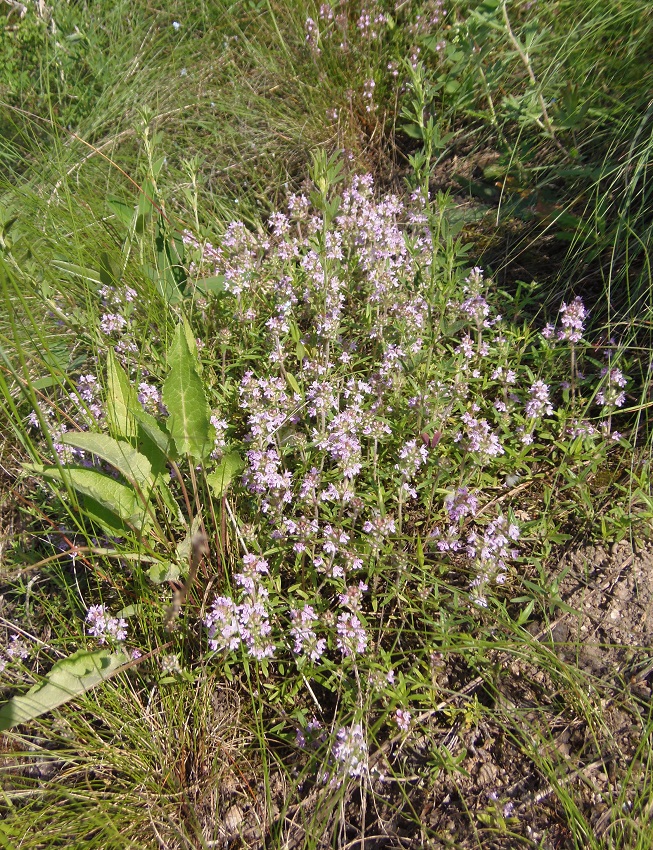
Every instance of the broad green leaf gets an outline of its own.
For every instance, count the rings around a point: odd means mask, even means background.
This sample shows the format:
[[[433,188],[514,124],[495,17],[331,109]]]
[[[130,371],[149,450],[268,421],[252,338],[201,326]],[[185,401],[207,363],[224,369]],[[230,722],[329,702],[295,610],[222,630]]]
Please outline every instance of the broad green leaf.
[[[139,216],[147,217],[150,216],[155,207],[155,202],[156,190],[154,184],[150,179],[146,179],[142,185],[138,201],[137,212]]]
[[[188,319],[184,315],[183,320],[183,326],[187,344],[192,357],[195,362],[198,373],[201,375],[203,370],[198,351],[197,342]]]
[[[117,198],[110,197],[107,200],[108,205],[114,213],[116,217],[125,227],[130,228],[132,225],[134,218],[135,209],[133,205],[130,205]]]
[[[222,459],[214,471],[206,476],[207,481],[211,487],[216,498],[220,498],[225,493],[229,486],[232,479],[244,468],[245,464],[243,460],[238,452],[228,452]]]
[[[186,282],[186,273],[182,262],[183,248],[183,242],[170,233],[164,218],[160,214],[157,226],[156,244],[157,276],[156,283],[164,299],[170,303],[178,303],[182,298],[183,288]]]
[[[176,460],[176,455],[171,437],[160,426],[156,419],[141,408],[135,413],[139,428],[139,440],[146,435],[166,461],[169,459]],[[143,450],[154,468],[156,467],[155,458],[151,457],[147,452]]]
[[[153,162],[151,168],[154,179],[158,178],[162,168],[166,162],[166,156],[161,156],[160,158]]]
[[[135,389],[112,349],[108,351],[107,366],[107,418],[109,426],[118,436],[129,438],[136,436],[135,414],[142,409]]]
[[[153,476],[156,482],[156,486],[160,493],[165,504],[176,521],[182,525],[186,525],[186,522],[175,499],[168,485],[168,460],[176,460],[176,453],[170,436],[163,431],[153,416],[141,410],[137,414],[138,431],[137,444],[139,451],[150,461]]]
[[[52,260],[52,264],[55,268],[99,285],[101,284],[101,279],[99,271],[89,268],[81,266],[77,264],[59,260]]]
[[[120,269],[113,261],[110,257],[107,252],[102,252],[100,256],[100,276],[102,283],[106,286],[116,286],[120,279]]]
[[[210,293],[217,294],[223,294],[226,290],[225,277],[221,275],[219,276],[215,276],[195,281],[194,286],[201,294],[206,295]]]
[[[32,382],[31,385],[33,389],[46,389],[55,386],[59,385],[61,381],[54,377],[50,376],[46,376],[38,379]]]
[[[145,605],[139,603],[129,605],[117,612],[115,616],[118,618],[125,618],[127,619],[140,613],[145,609]]]
[[[163,400],[169,412],[168,429],[180,454],[189,455],[197,460],[201,460],[213,446],[210,437],[210,411],[195,359],[189,349],[183,325],[179,324],[176,329],[174,340],[168,352],[168,359],[170,370],[163,387]]]
[[[108,648],[91,652],[81,650],[55,664],[43,682],[33,687],[24,695],[14,697],[0,707],[0,731],[4,731],[18,724],[27,722],[64,704],[106,680],[117,672],[129,659],[124,651],[111,652]]]
[[[120,518],[117,514],[87,495],[80,495],[80,499],[82,504],[84,513],[87,518],[97,525],[110,537],[119,537],[128,538],[133,535],[133,528],[126,522]]]
[[[61,438],[64,443],[98,456],[115,468],[129,481],[138,485],[144,495],[148,495],[153,486],[154,482],[150,461],[127,442],[115,440],[107,435],[103,434],[87,432],[68,432]]]
[[[78,467],[65,467],[60,469],[53,467],[43,470],[42,475],[51,480],[66,482],[80,494],[95,500],[102,507],[110,511],[127,524],[140,530],[151,521],[139,497],[133,488],[95,470]]]
[[[423,137],[423,132],[421,128],[416,124],[402,124],[401,128],[405,134],[414,139],[421,140]]]
[[[173,305],[178,304],[183,300],[182,295],[176,283],[166,276],[161,274],[155,269],[149,266],[144,266],[143,269],[148,278],[154,283],[162,299],[168,304]]]
[[[160,584],[167,581],[177,581],[181,575],[181,570],[179,565],[168,561],[156,561],[148,570],[148,575],[151,581],[155,584]]]

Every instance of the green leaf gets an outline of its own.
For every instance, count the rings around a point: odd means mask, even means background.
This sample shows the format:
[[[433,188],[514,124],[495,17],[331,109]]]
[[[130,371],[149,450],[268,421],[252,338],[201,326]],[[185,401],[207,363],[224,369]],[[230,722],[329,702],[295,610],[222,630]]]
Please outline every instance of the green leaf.
[[[532,599],[523,610],[519,614],[517,621],[516,621],[519,626],[524,625],[529,619],[533,611],[535,602]]]
[[[220,498],[227,490],[233,477],[239,473],[246,465],[238,452],[231,452],[226,454],[213,472],[206,476],[207,481],[211,487],[216,498]]]
[[[134,219],[135,209],[133,205],[130,205],[117,198],[108,198],[107,203],[117,218],[125,227],[130,228]]]
[[[293,392],[300,396],[304,395],[303,394],[299,385],[294,375],[290,372],[286,372],[286,380]]]
[[[90,497],[85,495],[79,495],[82,505],[85,518],[89,520],[102,529],[104,533],[110,537],[128,538],[133,535],[133,528],[113,512]]]
[[[33,687],[24,695],[14,697],[0,707],[0,731],[7,730],[20,723],[24,723],[50,711],[71,700],[106,680],[116,673],[129,659],[124,651],[113,652],[108,649],[102,649],[92,652],[81,650],[55,664],[47,676],[44,682]]]
[[[102,283],[106,286],[115,286],[119,283],[121,275],[120,272],[120,268],[110,257],[107,252],[102,252],[100,256],[100,276]]]
[[[187,318],[184,315],[183,320],[183,328],[189,350],[194,361],[198,372],[201,376],[203,369],[201,362],[199,358],[199,353],[196,339],[191,326]]]
[[[139,603],[129,605],[117,612],[115,616],[118,618],[125,618],[127,619],[140,613],[145,610],[145,605]]]
[[[189,348],[183,325],[179,324],[176,329],[175,337],[168,353],[168,359],[170,370],[163,387],[163,400],[169,412],[168,428],[179,454],[188,455],[199,461],[213,448],[210,438],[210,411],[196,361]]]
[[[160,158],[153,162],[151,168],[153,177],[157,179],[166,161],[166,156],[161,156]]]
[[[93,269],[81,266],[76,264],[58,260],[52,260],[52,265],[59,270],[64,271],[70,274],[100,285],[101,283],[101,277],[99,272]]]
[[[42,475],[46,478],[68,484],[77,492],[94,500],[103,508],[114,514],[121,520],[140,531],[150,521],[150,517],[146,512],[142,503],[134,489],[94,470],[80,467],[65,467],[60,469],[54,467],[43,470]]]
[[[169,561],[161,561],[154,563],[148,570],[148,575],[151,581],[155,584],[160,584],[169,581],[177,581],[181,575],[181,571],[180,566]]]
[[[186,272],[182,262],[183,248],[183,243],[180,237],[170,234],[165,219],[159,215],[155,243],[156,247],[157,275],[155,281],[162,296],[169,303],[179,303],[182,299],[183,291],[186,281]]]
[[[150,179],[146,179],[143,183],[141,188],[141,192],[138,199],[137,214],[145,219],[150,217],[154,209],[156,191],[153,183]]]
[[[151,442],[165,459],[175,460],[176,456],[171,436],[162,429],[156,419],[150,414],[140,409],[135,414],[139,428],[139,441],[145,434]],[[154,468],[156,467],[155,459],[143,450]]]
[[[204,295],[211,293],[216,294],[223,294],[226,290],[225,277],[221,275],[211,277],[196,281],[194,285],[197,290]]]
[[[115,468],[131,483],[136,484],[144,494],[149,493],[154,483],[150,461],[127,442],[115,440],[107,435],[103,434],[87,432],[68,432],[62,436],[62,441],[66,444],[91,453],[101,458]]]
[[[60,381],[54,377],[50,376],[46,376],[36,380],[31,383],[32,388],[37,389],[46,389],[55,386],[59,385]]]
[[[421,128],[416,124],[402,124],[401,129],[407,135],[411,138],[419,140],[423,140],[423,132]]]
[[[135,418],[136,413],[142,409],[135,389],[125,371],[118,361],[114,351],[110,348],[108,352],[107,363],[107,399],[106,410],[109,427],[119,437],[133,438],[137,433]]]
[[[417,533],[416,550],[416,555],[418,564],[421,569],[424,569],[425,563],[425,559],[422,541],[421,540],[421,536]]]
[[[167,466],[168,460],[176,460],[176,453],[170,436],[162,430],[154,417],[142,410],[136,414],[138,426],[137,446],[140,453],[146,457],[152,466],[152,474],[156,482],[156,486],[175,521],[183,525],[187,524],[173,496],[168,484],[168,471]]]

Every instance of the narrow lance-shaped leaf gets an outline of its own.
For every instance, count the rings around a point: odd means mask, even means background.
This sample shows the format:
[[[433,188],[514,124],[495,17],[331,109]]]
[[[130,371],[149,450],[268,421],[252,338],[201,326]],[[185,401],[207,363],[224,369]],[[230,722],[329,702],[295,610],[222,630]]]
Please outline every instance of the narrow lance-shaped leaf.
[[[176,459],[175,449],[171,437],[162,428],[154,417],[150,414],[141,409],[136,414],[136,419],[140,427],[139,440],[144,433],[165,459]],[[154,468],[156,465],[155,460],[148,455],[148,457]]]
[[[152,467],[152,475],[156,482],[156,486],[168,508],[177,521],[186,524],[168,486],[167,481],[168,472],[167,465],[169,461],[176,460],[177,455],[171,437],[163,431],[154,417],[142,410],[136,414],[138,429],[137,445],[139,452],[146,456]]]
[[[154,483],[150,461],[125,441],[114,439],[104,434],[88,432],[68,432],[61,437],[63,443],[96,455],[104,460],[116,469],[129,481],[138,485],[142,492],[146,495],[153,486]]]
[[[141,408],[136,391],[127,375],[117,359],[113,350],[109,348],[107,363],[107,419],[110,427],[117,436],[131,438],[135,436],[137,431],[135,419],[135,415]]]
[[[210,411],[195,359],[190,351],[183,326],[179,324],[176,329],[175,337],[168,353],[168,361],[171,369],[163,385],[163,400],[169,412],[168,429],[180,454],[188,455],[197,460],[202,460],[211,448],[210,433]]]
[[[61,469],[53,467],[42,471],[43,476],[49,479],[68,483],[77,492],[94,500],[103,508],[115,514],[122,520],[138,530],[150,522],[150,518],[146,511],[144,506],[134,489],[94,470],[76,467],[66,467]]]
[[[211,487],[216,498],[220,498],[227,490],[233,477],[239,473],[244,468],[245,464],[238,452],[228,452],[222,459],[214,471],[206,476],[207,481]]]
[[[98,285],[102,283],[99,272],[94,269],[81,266],[77,264],[68,262],[61,260],[53,260],[51,265],[60,270],[89,281]]]
[[[111,677],[130,659],[123,651],[112,652],[106,648],[92,652],[81,650],[55,664],[43,683],[34,686],[24,695],[14,697],[0,707],[0,731],[6,730],[20,723],[25,723],[62,705]]]
[[[199,357],[197,342],[188,319],[184,315],[183,320],[183,327],[186,340],[190,352],[195,364],[198,374],[202,374],[203,369]]]

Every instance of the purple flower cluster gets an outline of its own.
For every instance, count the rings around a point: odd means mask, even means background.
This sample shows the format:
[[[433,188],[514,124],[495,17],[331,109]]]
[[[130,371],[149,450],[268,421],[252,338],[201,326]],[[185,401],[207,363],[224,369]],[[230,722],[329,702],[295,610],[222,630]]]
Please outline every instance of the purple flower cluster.
[[[356,614],[349,612],[344,612],[339,615],[336,626],[337,638],[337,645],[344,657],[364,653],[367,646],[368,640],[368,636],[364,626]]]
[[[504,454],[504,449],[497,435],[493,433],[487,420],[474,418],[469,412],[462,415],[462,420],[466,428],[467,446],[469,451],[477,454],[480,463],[484,463],[491,459],[500,455]],[[455,439],[459,442],[462,438],[462,435],[459,434]]]
[[[297,728],[295,734],[296,745],[302,749],[307,749],[316,750],[327,738],[320,721],[314,717],[307,724],[305,729]]]
[[[394,720],[399,730],[406,733],[410,730],[412,718],[410,712],[405,709],[397,708],[394,714]]]
[[[333,418],[328,424],[326,436],[320,436],[317,430],[313,430],[314,441],[317,447],[326,451],[336,463],[342,475],[347,479],[352,479],[356,477],[362,468],[362,458],[360,438],[357,436],[356,417],[355,411],[348,410]]]
[[[374,79],[370,79],[365,82],[363,89],[363,97],[366,104],[365,108],[367,112],[372,112],[376,109],[376,105],[374,101],[375,85]]]
[[[290,613],[293,624],[290,634],[294,641],[294,651],[296,655],[304,655],[314,662],[318,661],[326,649],[326,639],[318,638],[314,629],[320,622],[313,607],[305,604],[301,610],[292,609]]]
[[[261,583],[261,576],[269,573],[268,561],[253,554],[244,555],[242,572],[234,576],[235,583],[242,588],[242,599],[238,605],[231,597],[217,596],[203,620],[209,635],[209,646],[214,651],[233,651],[244,645],[249,655],[258,660],[274,656],[275,647],[270,638],[272,629],[267,608],[268,591]]]
[[[423,444],[418,444],[414,438],[405,443],[399,452],[400,463],[395,464],[395,469],[400,472],[403,479],[410,480],[414,477],[417,471],[422,465],[428,461],[428,452]]]
[[[77,391],[80,398],[84,401],[87,408],[94,420],[99,421],[103,419],[104,413],[101,401],[101,387],[97,377],[93,374],[87,374],[79,377],[77,381]],[[72,402],[77,403],[74,395],[70,397]]]
[[[255,445],[264,447],[275,441],[276,434],[285,424],[297,421],[293,406],[301,400],[291,399],[288,394],[286,384],[283,379],[272,376],[265,378],[256,378],[252,372],[248,370],[243,377],[240,386],[240,407],[249,412],[250,439]]]
[[[427,0],[427,2],[417,5],[419,10],[412,21],[406,25],[407,32],[415,38],[422,37],[426,35],[432,35],[433,30],[437,29],[444,20],[448,12],[444,8],[443,0]]]
[[[10,635],[9,643],[0,652],[0,674],[4,671],[8,663],[18,660],[24,660],[30,656],[30,650],[28,644],[17,634]]]
[[[518,540],[520,532],[518,526],[509,522],[504,516],[500,516],[485,527],[482,536],[473,531],[467,538],[467,554],[470,560],[476,563],[477,576],[470,585],[476,595],[480,593],[479,589],[486,585],[493,579],[498,584],[503,584],[507,577],[506,573],[508,561],[513,560],[518,556],[518,552],[513,543]]]
[[[529,390],[529,400],[525,406],[525,411],[527,416],[533,419],[540,418],[543,414],[550,415],[553,413],[553,407],[549,398],[549,387],[540,380],[536,380]]]
[[[563,303],[560,308],[562,329],[558,333],[558,339],[562,341],[568,341],[574,343],[580,342],[584,331],[584,323],[588,313],[580,297],[576,296],[570,304]]]
[[[160,412],[161,398],[160,393],[156,387],[146,382],[140,382],[138,389],[138,399],[145,411],[155,415]]]
[[[363,776],[367,772],[368,760],[368,749],[362,725],[358,723],[350,726],[341,727],[337,732],[336,741],[332,749],[332,755],[337,765],[338,774],[331,780],[335,784],[340,784],[345,775],[356,778]]]
[[[319,29],[317,24],[311,17],[307,17],[305,21],[306,41],[307,44],[311,50],[315,55],[319,55],[321,52],[319,45]]]
[[[106,313],[101,317],[99,326],[102,333],[108,335],[119,333],[127,326],[127,320],[120,314]]]
[[[86,620],[88,624],[88,634],[97,638],[99,644],[104,644],[108,642],[120,642],[125,640],[127,635],[127,624],[125,619],[113,617],[107,612],[106,606],[102,605],[91,605],[87,611]]]
[[[363,8],[356,24],[357,28],[363,37],[374,39],[379,38],[380,32],[380,28],[387,23],[387,17],[381,12],[376,12],[376,14],[370,9]]]
[[[617,368],[603,368],[600,375],[605,379],[602,388],[596,395],[596,402],[604,407],[609,409],[622,407],[626,400],[626,395],[623,389],[627,385],[627,380],[621,371]]]
[[[280,454],[274,447],[266,450],[251,449],[246,454],[248,466],[243,476],[243,482],[248,488],[250,492],[264,496],[261,501],[261,508],[264,513],[281,511],[284,505],[290,503],[292,499],[292,473],[288,471],[282,471]]]
[[[434,541],[439,552],[457,552],[463,549],[463,544],[460,537],[460,521],[467,517],[474,517],[478,510],[478,498],[476,494],[470,493],[467,487],[459,487],[455,493],[445,497],[444,506],[448,514],[450,525],[446,531],[442,531],[439,527],[435,527],[430,534],[430,539]]]
[[[366,520],[362,527],[363,532],[368,535],[371,548],[373,554],[377,555],[385,544],[387,537],[396,532],[395,518],[390,515],[383,516],[377,512],[371,518]]]
[[[455,493],[445,498],[444,505],[451,522],[455,523],[466,516],[474,517],[478,509],[478,500],[477,496],[469,491],[467,487],[459,487]]]
[[[346,8],[341,8],[337,13],[332,3],[322,3],[319,8],[319,16],[320,25],[311,17],[305,18],[306,43],[315,58],[321,54],[321,44],[328,42],[333,38],[339,41],[338,46],[340,50],[346,53],[350,51],[350,40],[358,39],[373,40],[379,39],[383,28],[388,22],[385,14],[377,10],[363,6],[354,26],[350,27],[350,23]]]
[[[580,342],[584,331],[584,326],[585,320],[589,314],[585,307],[581,298],[577,295],[570,304],[563,302],[559,311],[562,315],[561,323],[562,327],[557,333],[557,339],[561,341],[568,341],[572,343]],[[555,327],[549,322],[542,331],[542,336],[546,339],[550,339],[554,337],[555,333]]]
[[[209,421],[215,430],[214,443],[214,447],[211,453],[211,458],[218,460],[222,457],[224,451],[227,445],[226,437],[226,433],[228,426],[228,422],[224,419],[220,418],[217,414],[212,414]]]

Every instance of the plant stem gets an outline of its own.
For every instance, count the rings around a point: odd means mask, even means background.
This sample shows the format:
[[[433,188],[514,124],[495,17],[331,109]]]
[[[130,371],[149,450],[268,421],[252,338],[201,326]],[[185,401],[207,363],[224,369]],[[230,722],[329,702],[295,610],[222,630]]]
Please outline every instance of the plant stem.
[[[563,154],[568,161],[570,156],[567,150],[557,138],[547,110],[546,103],[540,90],[527,53],[525,51],[513,32],[509,19],[505,0],[502,5],[502,10],[508,36],[512,44],[520,57],[529,77],[531,84],[536,91],[542,113],[543,125],[553,142]]]

